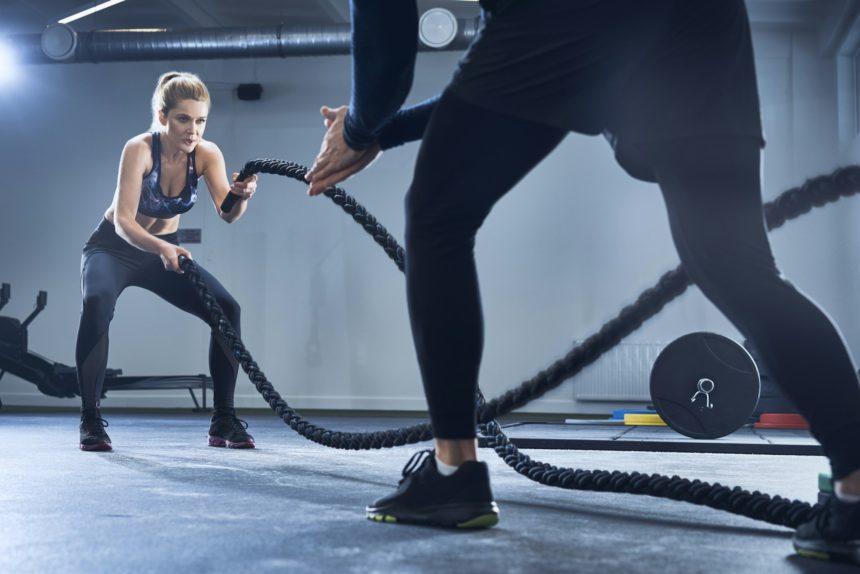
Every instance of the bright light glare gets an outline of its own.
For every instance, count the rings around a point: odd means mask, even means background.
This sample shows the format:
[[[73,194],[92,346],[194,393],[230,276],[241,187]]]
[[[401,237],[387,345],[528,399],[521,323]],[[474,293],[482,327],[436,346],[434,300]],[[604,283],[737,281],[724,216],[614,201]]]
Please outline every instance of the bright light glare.
[[[66,24],[115,5],[126,0],[108,0],[110,1],[103,2],[57,21],[61,24]]]
[[[18,74],[18,68],[13,51],[9,45],[5,43],[0,38],[0,84],[5,84],[14,80]]]

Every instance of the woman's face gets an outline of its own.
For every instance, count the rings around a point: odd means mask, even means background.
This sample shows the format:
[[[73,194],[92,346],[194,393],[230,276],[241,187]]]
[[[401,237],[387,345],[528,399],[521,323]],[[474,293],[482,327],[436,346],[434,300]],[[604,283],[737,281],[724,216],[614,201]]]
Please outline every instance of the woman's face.
[[[162,111],[159,115],[161,122],[166,128],[165,134],[175,146],[187,153],[191,153],[202,138],[206,125],[209,103],[188,99],[179,100],[175,107],[169,110],[166,116]]]

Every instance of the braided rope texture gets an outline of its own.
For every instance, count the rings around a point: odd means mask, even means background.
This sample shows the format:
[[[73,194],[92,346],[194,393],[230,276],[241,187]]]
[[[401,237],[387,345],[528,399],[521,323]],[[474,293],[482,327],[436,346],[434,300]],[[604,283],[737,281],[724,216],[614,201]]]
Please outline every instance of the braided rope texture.
[[[561,468],[534,460],[522,453],[512,444],[495,419],[525,405],[572,377],[618,343],[687,289],[691,281],[680,266],[663,275],[656,283],[569,353],[527,381],[488,403],[478,397],[479,430],[498,455],[517,472],[541,484],[570,489],[642,494],[693,503],[792,528],[814,518],[820,506],[776,496],[673,476],[613,471]],[[306,421],[287,404],[268,381],[229,323],[203,281],[193,261],[183,260],[182,267],[208,311],[210,326],[222,334],[242,367],[264,399],[286,424],[305,438],[328,447],[347,449],[375,449],[414,443],[432,439],[432,429],[428,423],[397,429],[365,433],[332,431]],[[788,190],[763,207],[769,231],[809,211],[860,191],[860,166],[847,166],[828,174],[809,179],[800,186]],[[331,187],[323,193],[354,219],[385,251],[402,272],[405,268],[405,252],[390,234],[366,209],[339,187]],[[308,168],[282,160],[263,159],[248,161],[237,179],[242,180],[256,172],[281,175],[303,182]]]

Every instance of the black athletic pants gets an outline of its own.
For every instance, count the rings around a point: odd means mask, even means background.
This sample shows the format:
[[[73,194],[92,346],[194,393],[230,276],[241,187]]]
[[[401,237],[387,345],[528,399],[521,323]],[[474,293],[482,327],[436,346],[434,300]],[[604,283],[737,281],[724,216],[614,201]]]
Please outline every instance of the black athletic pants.
[[[108,331],[118,297],[126,287],[135,286],[149,290],[173,305],[206,321],[205,309],[193,289],[191,282],[177,273],[166,270],[158,256],[135,248],[117,235],[113,224],[104,219],[84,246],[81,267],[82,311],[76,346],[76,360],[78,380],[84,408],[94,408],[101,396],[108,353]],[[220,335],[213,331],[210,339],[209,364],[214,390],[214,408],[232,408],[234,391],[238,372],[237,362],[227,350]],[[236,331],[240,334],[240,306],[214,277],[198,265],[201,275]],[[151,355],[153,363],[158,363],[158,344],[171,345],[183,345],[182,341],[171,340],[168,332],[143,333],[135,340],[126,343],[140,346],[141,352]],[[159,237],[169,242],[178,244],[176,233]],[[156,341],[155,345],[144,341]]]
[[[807,420],[830,460],[836,479],[860,468],[860,386],[853,362],[836,327],[818,307],[781,276],[773,258],[764,225],[761,199],[759,142],[751,137],[721,136],[637,146],[640,160],[654,169],[666,204],[673,237],[685,270],[700,289],[760,351],[762,359]],[[559,144],[566,130],[502,115],[465,102],[450,92],[445,92],[427,127],[406,202],[407,295],[414,340],[436,438],[467,439],[475,436],[475,395],[483,344],[482,310],[473,251],[475,235],[494,204]]]

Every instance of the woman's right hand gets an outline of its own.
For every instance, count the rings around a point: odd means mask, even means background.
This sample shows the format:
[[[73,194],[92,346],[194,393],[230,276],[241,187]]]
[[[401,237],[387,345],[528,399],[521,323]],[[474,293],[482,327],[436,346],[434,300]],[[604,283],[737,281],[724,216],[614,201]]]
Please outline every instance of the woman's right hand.
[[[193,259],[190,252],[183,247],[168,243],[166,243],[160,250],[159,255],[166,270],[178,273],[183,273],[179,263],[179,257],[183,256],[189,259]]]

